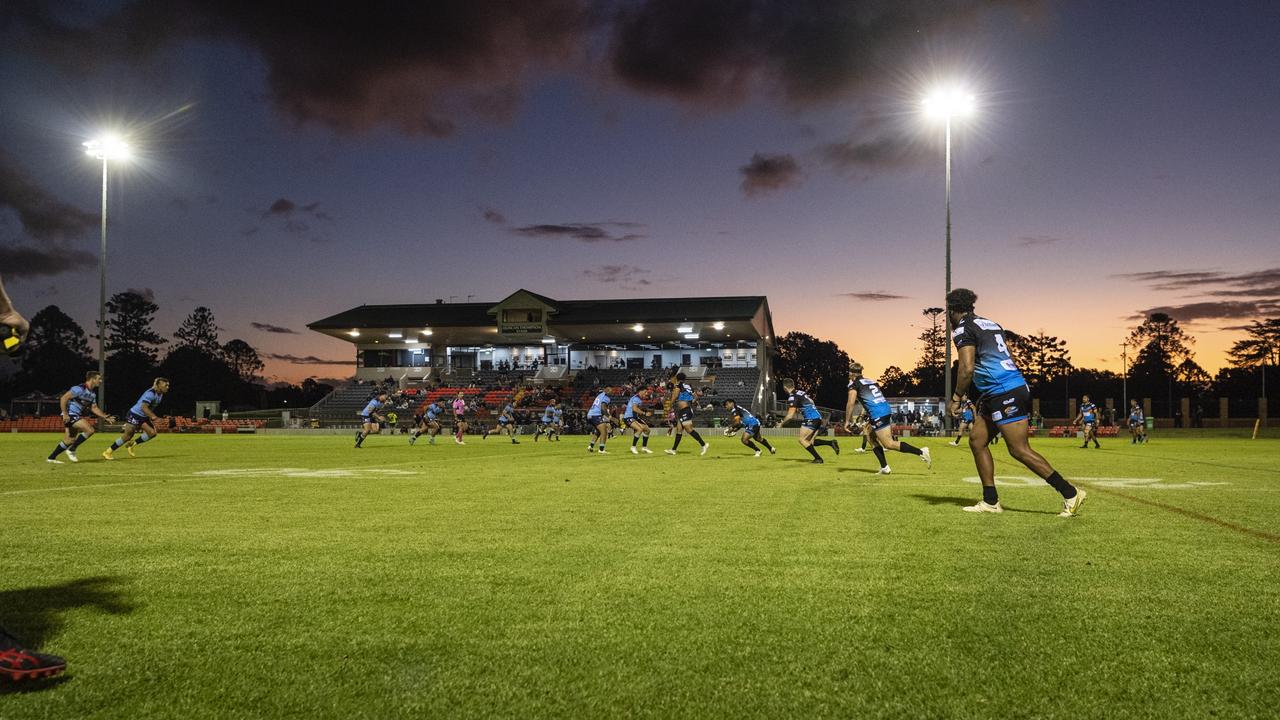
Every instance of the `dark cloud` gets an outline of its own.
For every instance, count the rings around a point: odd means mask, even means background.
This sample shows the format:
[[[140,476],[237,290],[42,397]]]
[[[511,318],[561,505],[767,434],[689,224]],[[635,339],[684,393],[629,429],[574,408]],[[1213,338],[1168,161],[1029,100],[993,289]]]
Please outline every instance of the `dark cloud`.
[[[484,208],[482,211],[482,216],[485,221],[499,225],[505,225],[507,221],[506,217],[500,212],[492,208]]]
[[[905,299],[909,299],[909,296],[904,296],[881,291],[879,292],[856,292],[842,293],[841,296],[860,301],[864,301],[879,302]]]
[[[1164,313],[1179,321],[1184,322],[1213,319],[1247,319],[1280,314],[1280,298],[1275,299],[1254,301],[1213,301],[1161,306],[1146,309],[1131,317],[1131,319],[1143,319],[1154,313]]]
[[[286,198],[279,198],[270,205],[267,210],[262,213],[264,218],[274,215],[290,216],[297,207],[296,203]]]
[[[585,243],[614,242],[623,242],[643,239],[645,235],[632,232],[615,233],[614,230],[631,230],[644,228],[644,224],[629,222],[606,221],[604,222],[582,222],[559,224],[540,224],[524,226],[510,229],[512,233],[528,237],[555,238],[564,238],[576,240]]]
[[[82,210],[59,200],[46,190],[38,185],[26,171],[4,152],[0,150],[0,208],[8,207],[16,213],[26,234],[38,240],[49,242],[62,242],[81,237],[98,226],[99,216]]]
[[[57,246],[45,248],[37,248],[19,245],[0,244],[0,266],[6,278],[27,278],[45,276],[52,276],[97,266],[98,257],[91,253]]]
[[[615,284],[628,289],[636,289],[652,285],[652,281],[645,276],[652,275],[650,270],[631,265],[603,265],[581,271],[582,276],[594,281],[605,284]]]
[[[291,329],[266,323],[255,322],[251,322],[251,327],[264,332],[282,334],[298,334],[297,332]]]
[[[304,205],[299,205],[290,199],[281,197],[274,201],[260,216],[265,219],[275,216],[289,219],[299,215],[303,215],[320,220],[329,220],[333,219],[325,211],[321,210],[319,202],[314,202]]]
[[[882,134],[870,134],[858,133],[848,140],[826,144],[818,147],[818,154],[824,164],[843,174],[854,174],[869,170],[921,167],[937,162],[936,156],[926,146],[915,139],[896,132],[889,131]]]
[[[738,170],[743,177],[740,187],[748,197],[755,197],[799,184],[803,177],[799,163],[790,154],[770,155],[755,153],[747,165],[741,166]]]
[[[1061,242],[1063,238],[1047,235],[1024,235],[1017,238],[1017,245],[1024,248],[1032,248],[1049,246]]]
[[[1163,312],[1181,321],[1217,319],[1249,319],[1280,314],[1280,267],[1235,273],[1213,270],[1162,270],[1120,274],[1111,277],[1146,284],[1155,290],[1189,293],[1189,297],[1233,298],[1225,300],[1204,301],[1150,308],[1141,312],[1137,317],[1144,317],[1155,312]]]
[[[127,0],[94,24],[63,22],[59,4],[50,0],[27,0],[8,12],[13,39],[52,57],[73,72],[112,64],[119,58],[145,59],[170,46],[189,41],[232,40],[254,52],[265,63],[270,100],[286,116],[301,122],[317,122],[342,131],[360,131],[385,124],[409,135],[447,136],[456,131],[460,115],[505,121],[515,112],[526,77],[540,65],[557,65],[580,53],[589,16],[586,0],[523,0],[506,4],[453,0],[411,3],[295,3],[278,0],[227,2],[223,0]]]
[[[265,359],[280,361],[298,365],[345,365],[353,363],[351,359],[335,360],[326,360],[313,355],[303,356],[298,356],[290,354],[265,353],[260,356]]]
[[[865,90],[883,75],[883,68],[930,37],[965,30],[991,8],[1002,6],[1032,8],[1042,3],[1019,0],[955,0],[933,3],[886,0],[651,0],[617,5],[609,57],[615,74],[631,88],[686,101],[723,104],[740,102],[756,87],[779,93],[794,105],[830,100]]]
[[[311,242],[321,242],[325,239],[319,235],[310,235],[313,221],[329,221],[333,218],[320,207],[320,202],[300,204],[288,198],[280,197],[271,203],[265,210],[259,211],[250,208],[250,212],[254,212],[263,220],[280,220],[279,230],[293,235],[306,236]],[[253,236],[262,228],[251,227],[241,231],[242,236]]]
[[[781,97],[794,106],[846,98],[874,89],[886,67],[894,67],[932,38],[958,35],[995,8],[1038,9],[1046,0],[948,0],[934,3],[899,0],[524,0],[500,3],[451,0],[411,3],[295,3],[276,0],[253,2],[218,0],[121,0],[98,14],[66,12],[66,4],[50,0],[20,0],[8,3],[0,27],[9,48],[36,53],[77,74],[115,65],[124,57],[139,65],[157,59],[166,49],[192,42],[235,42],[262,59],[270,101],[283,116],[300,123],[315,122],[346,133],[384,126],[411,135],[447,137],[470,120],[505,122],[515,116],[527,86],[551,70],[604,75],[633,90],[690,103],[721,106],[742,101],[755,90]]]
[[[156,293],[152,288],[146,287],[140,289],[138,288],[128,287],[125,292],[141,296],[148,301],[154,303],[156,299]]]

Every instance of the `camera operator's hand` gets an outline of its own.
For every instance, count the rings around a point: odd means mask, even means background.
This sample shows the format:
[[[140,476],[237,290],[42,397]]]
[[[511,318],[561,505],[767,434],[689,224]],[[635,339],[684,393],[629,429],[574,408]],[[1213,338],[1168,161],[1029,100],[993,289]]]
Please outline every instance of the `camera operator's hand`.
[[[4,289],[2,280],[0,280],[0,325],[15,329],[21,342],[25,342],[30,330],[29,323],[12,305]]]

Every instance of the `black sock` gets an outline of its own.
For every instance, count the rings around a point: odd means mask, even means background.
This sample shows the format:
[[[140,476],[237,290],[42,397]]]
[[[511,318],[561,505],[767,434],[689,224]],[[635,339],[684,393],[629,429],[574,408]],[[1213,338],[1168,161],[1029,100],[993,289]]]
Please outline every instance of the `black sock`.
[[[136,445],[142,444],[154,438],[146,433],[144,431],[141,435],[137,436],[133,443]]]
[[[683,433],[677,433],[675,436],[672,448],[673,451],[678,449],[680,443],[683,436]]]
[[[51,460],[54,459],[64,451],[67,449],[65,442],[60,442],[53,452],[47,458]]]
[[[366,436],[365,432],[361,432],[357,434],[356,445],[360,445],[362,443]]]
[[[882,468],[887,467],[887,462],[883,448],[876,446],[873,448],[873,452],[879,463]]]
[[[72,445],[67,448],[70,451],[75,451],[81,444],[87,440],[87,436],[81,432],[73,442]]]
[[[906,442],[900,442],[900,452],[917,456],[922,455],[922,451]]]
[[[962,437],[962,434],[958,434],[956,437],[954,443],[959,444]]]
[[[990,505],[994,505],[998,503],[998,495],[996,487],[994,485],[990,486],[983,485],[983,501]]]
[[[813,446],[806,446],[807,453],[808,451],[814,459],[821,459],[816,450]]]
[[[124,443],[123,438],[119,438],[114,442],[113,442],[110,448],[111,451],[114,451],[120,448]]]
[[[755,451],[759,451],[759,448],[752,441],[748,440],[747,440],[745,444],[752,450]]]
[[[1059,472],[1055,471],[1048,477],[1044,480],[1053,487],[1065,499],[1072,499],[1077,493],[1077,489],[1064,479]]]
[[[826,446],[830,446],[834,445],[834,441],[829,439],[824,439],[818,438],[813,441],[814,445]]]
[[[699,446],[705,445],[705,442],[697,432],[696,430],[691,430],[687,433],[701,445]]]
[[[641,436],[637,434],[633,434],[632,447],[636,446]]]
[[[762,437],[760,439],[761,445],[762,443],[766,449],[774,450],[772,446],[766,438]]]
[[[866,448],[868,443],[868,439],[865,435],[862,438],[861,443],[861,447],[864,451]]]
[[[647,431],[646,433],[642,435],[642,447],[647,447],[648,441],[650,436]]]

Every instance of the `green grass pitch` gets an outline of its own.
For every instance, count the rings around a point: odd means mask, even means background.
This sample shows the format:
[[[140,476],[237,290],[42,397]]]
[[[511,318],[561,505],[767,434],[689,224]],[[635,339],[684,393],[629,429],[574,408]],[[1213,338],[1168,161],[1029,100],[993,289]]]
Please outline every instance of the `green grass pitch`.
[[[1274,718],[1280,696],[1280,440],[1156,435],[1147,447],[1106,439],[1101,450],[1081,450],[1073,440],[1039,439],[1033,445],[1091,494],[1079,518],[1059,519],[1059,497],[995,447],[1006,513],[974,516],[959,509],[980,497],[969,449],[925,439],[936,460],[931,473],[914,457],[890,453],[893,475],[877,476],[873,456],[850,452],[812,467],[793,438],[778,438],[779,455],[755,459],[736,441],[712,434],[708,457],[686,442],[676,459],[661,454],[671,440],[657,434],[652,456],[633,457],[616,438],[607,457],[587,454],[583,438],[513,445],[498,437],[410,447],[403,436],[375,436],[355,451],[349,436],[165,436],[109,464],[98,456],[114,436],[102,434],[84,444],[79,465],[46,465],[55,435],[0,436],[4,546],[0,561],[0,626],[70,662],[62,680],[0,689],[0,718],[464,718],[497,717]]]

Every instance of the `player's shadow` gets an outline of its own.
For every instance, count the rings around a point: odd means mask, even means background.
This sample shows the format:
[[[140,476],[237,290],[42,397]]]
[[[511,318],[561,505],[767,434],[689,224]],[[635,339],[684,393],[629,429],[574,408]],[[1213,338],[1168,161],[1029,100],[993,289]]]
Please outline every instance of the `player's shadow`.
[[[879,474],[877,469],[862,467],[839,467],[836,472],[845,473],[854,473],[874,475]]]
[[[65,622],[65,616],[69,611],[81,608],[91,608],[114,614],[125,614],[133,611],[134,607],[120,588],[121,580],[111,577],[93,577],[59,584],[0,591],[0,627],[31,650],[41,650],[47,641],[61,630]],[[50,688],[59,684],[56,680],[18,685],[0,685],[0,694]]]
[[[971,497],[943,496],[929,495],[917,493],[909,496],[930,505],[943,505],[966,506],[972,505],[977,501]]]

